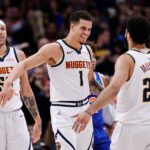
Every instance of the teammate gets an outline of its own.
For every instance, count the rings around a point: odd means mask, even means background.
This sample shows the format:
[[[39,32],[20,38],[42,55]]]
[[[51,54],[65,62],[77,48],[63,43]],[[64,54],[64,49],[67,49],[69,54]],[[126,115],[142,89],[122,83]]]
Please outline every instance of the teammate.
[[[12,83],[16,93],[13,96],[9,102],[2,107],[0,107],[0,134],[1,150],[29,150],[33,149],[27,127],[25,118],[23,113],[21,109],[22,105],[22,101],[20,100],[22,99],[33,117],[35,121],[35,123],[33,131],[33,136],[31,137],[33,142],[37,142],[40,138],[41,132],[41,121],[38,110],[36,105],[34,96],[29,84],[27,73],[24,73],[21,77],[14,82]],[[0,21],[0,90],[1,92],[4,83],[14,66],[16,66],[18,62],[23,60],[25,57],[24,53],[21,51],[8,46],[6,43],[6,39],[7,35],[6,31],[6,27],[5,23],[1,20]],[[20,97],[20,92],[21,94],[21,99]]]
[[[84,129],[81,124],[87,124],[92,114],[105,105],[109,103],[110,100],[118,94],[117,99],[116,114],[117,124],[115,128],[113,133],[112,138],[111,150],[146,150],[150,149],[150,129],[149,131],[150,125],[150,97],[149,93],[150,89],[150,50],[146,48],[145,44],[147,40],[150,35],[150,22],[145,18],[141,16],[131,16],[127,21],[126,35],[128,43],[129,50],[124,54],[119,57],[116,63],[115,68],[115,73],[109,85],[102,92],[99,96],[97,100],[89,107],[88,107],[86,111],[79,114],[74,124],[73,129],[76,131],[81,131]]]
[[[57,42],[51,43],[45,45],[35,54],[28,58],[24,61],[20,62],[13,70],[7,79],[5,83],[2,91],[0,100],[2,105],[7,100],[11,97],[13,90],[11,84],[18,78],[27,70],[46,62],[50,79],[50,84],[51,106],[51,114],[52,124],[55,136],[56,145],[62,150],[84,150],[91,149],[92,137],[93,134],[92,119],[83,133],[76,133],[72,128],[75,118],[73,118],[74,115],[85,110],[89,106],[88,95],[90,94],[89,87],[89,80],[92,73],[89,73],[91,66],[92,51],[84,44],[89,36],[91,31],[92,25],[92,18],[90,14],[86,11],[79,10],[72,13],[70,17],[70,30],[66,38],[58,40]]]
[[[110,150],[110,140],[104,128],[104,127],[103,110],[101,109],[99,110],[95,113],[94,113],[92,117],[94,130],[94,150]],[[106,77],[103,75],[97,72],[94,72],[95,79],[97,82],[102,88],[103,91],[103,87],[104,89],[106,85],[104,84],[108,81],[106,81]],[[94,83],[93,88],[91,84],[90,83],[91,91],[91,95],[89,96],[89,100],[91,104],[95,101],[98,95],[97,93],[98,91],[100,92],[102,91],[97,90],[97,85],[96,87]]]

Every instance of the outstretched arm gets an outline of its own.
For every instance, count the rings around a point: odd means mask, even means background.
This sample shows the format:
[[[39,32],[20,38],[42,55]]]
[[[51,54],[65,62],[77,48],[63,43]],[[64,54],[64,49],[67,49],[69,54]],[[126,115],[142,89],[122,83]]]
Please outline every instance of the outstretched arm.
[[[101,93],[98,97],[96,102],[92,104],[90,108],[88,108],[87,112],[90,109],[91,112],[90,113],[92,114],[97,111],[97,110],[102,108],[107,104],[111,101],[110,100],[117,96],[118,93],[123,84],[130,78],[131,66],[134,66],[134,63],[132,59],[129,55],[123,54],[124,55],[120,56],[116,63],[115,68],[115,73],[110,83]]]
[[[31,56],[26,59],[25,59],[16,65],[11,72],[8,77],[5,83],[10,84],[14,83],[12,82],[14,81],[23,75],[23,73],[30,69],[40,65],[46,62],[49,58],[53,58],[54,54],[54,52],[52,48],[56,46],[52,44],[50,44],[52,45],[48,44],[44,46],[38,51],[38,52]]]
[[[82,132],[80,131],[84,130],[92,115],[100,109],[110,102],[110,100],[116,96],[120,89],[123,84],[130,78],[130,74],[132,69],[134,65],[134,63],[131,57],[125,54],[121,55],[123,56],[120,56],[115,66],[115,73],[110,83],[101,93],[98,97],[96,101],[89,106],[85,112],[78,114],[77,118],[73,126],[73,129],[78,132]],[[85,125],[82,125],[83,124]]]
[[[12,84],[16,79],[20,77],[28,70],[41,64],[42,64],[47,61],[49,63],[53,62],[57,62],[60,58],[62,55],[62,53],[58,44],[56,43],[50,43],[52,44],[47,44],[40,49],[37,53],[26,59],[17,64],[13,69],[9,75],[3,86],[2,91],[0,94],[0,105],[3,106],[6,102],[8,100],[12,97],[15,92],[13,91]]]

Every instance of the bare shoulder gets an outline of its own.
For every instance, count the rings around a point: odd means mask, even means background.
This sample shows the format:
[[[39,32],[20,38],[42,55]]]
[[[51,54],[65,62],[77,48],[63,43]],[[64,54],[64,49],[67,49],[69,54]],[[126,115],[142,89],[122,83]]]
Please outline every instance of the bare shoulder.
[[[60,52],[60,48],[61,49],[59,44],[56,42],[52,43],[50,43],[46,44],[39,49],[39,51],[45,51],[50,52],[48,51],[53,52]]]
[[[57,42],[53,42],[55,43],[50,43],[46,44],[42,47],[39,49],[38,54],[43,56],[48,64],[51,65],[51,64],[53,65],[57,63],[63,56],[63,54],[62,50],[60,46]]]
[[[118,79],[120,75],[121,76],[125,78],[125,81],[129,80],[133,72],[134,68],[134,62],[133,58],[129,55],[125,53],[121,55],[118,59],[115,65],[115,74]]]
[[[121,55],[120,55],[117,61],[125,62],[129,63],[133,63],[134,62],[132,57],[126,53],[125,53]]]

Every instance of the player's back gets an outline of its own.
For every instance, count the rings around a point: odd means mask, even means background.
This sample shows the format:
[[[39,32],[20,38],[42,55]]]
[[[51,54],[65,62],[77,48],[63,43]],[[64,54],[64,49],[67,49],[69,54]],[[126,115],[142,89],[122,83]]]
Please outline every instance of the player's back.
[[[16,50],[14,48],[10,47],[8,47],[8,51],[0,60],[0,92],[2,89],[2,87],[6,79],[13,68],[19,61],[17,57]],[[20,81],[18,78],[17,80],[13,82],[13,87],[16,93],[16,95],[13,95],[13,96],[10,101],[7,102],[4,106],[0,108],[0,112],[13,111],[18,109],[21,108],[22,104],[21,100],[20,99]]]
[[[150,124],[150,115],[146,115],[150,113],[150,54],[147,49],[143,50],[142,49],[143,52],[141,52],[133,50],[129,50],[126,54],[130,55],[135,62],[134,69],[131,77],[121,88],[119,92],[117,97],[116,116],[117,121],[124,122],[122,123],[141,124]],[[145,53],[144,51],[145,51],[147,52]]]
[[[58,42],[62,50],[63,54],[63,56],[61,60],[54,66],[47,65],[50,78],[50,85],[51,101],[77,101],[85,99],[89,94],[89,89],[88,74],[91,62],[90,58],[90,54],[87,47],[85,45],[81,45],[81,49],[79,51],[70,46],[63,40],[59,40],[56,42]]]

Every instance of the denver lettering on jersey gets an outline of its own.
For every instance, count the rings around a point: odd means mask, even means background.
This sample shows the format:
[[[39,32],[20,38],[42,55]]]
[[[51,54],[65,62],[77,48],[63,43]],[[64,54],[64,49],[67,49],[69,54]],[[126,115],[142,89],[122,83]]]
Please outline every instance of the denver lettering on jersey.
[[[66,69],[80,68],[90,68],[90,62],[88,61],[66,61]]]
[[[144,73],[150,70],[150,62],[144,64],[142,64],[141,68]]]
[[[14,67],[9,66],[11,67],[0,67],[0,74],[9,74],[10,72],[13,68]]]

